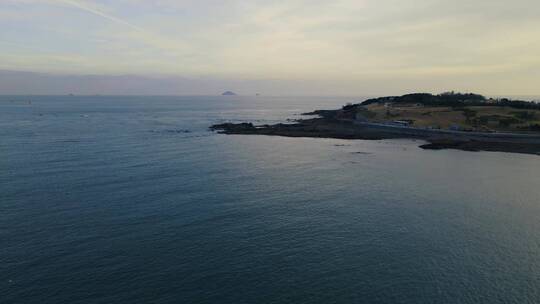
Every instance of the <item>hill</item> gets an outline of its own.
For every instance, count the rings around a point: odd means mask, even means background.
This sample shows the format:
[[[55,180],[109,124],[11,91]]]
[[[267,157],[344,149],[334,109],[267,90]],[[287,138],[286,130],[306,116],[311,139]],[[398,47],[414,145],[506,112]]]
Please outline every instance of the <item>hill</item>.
[[[447,92],[441,94],[435,95],[427,93],[418,93],[408,94],[401,96],[392,96],[369,99],[361,103],[361,105],[368,106],[366,105],[387,103],[398,104],[417,104],[427,106],[444,106],[455,107],[474,106],[509,107],[519,109],[533,109],[540,110],[540,104],[536,102],[519,100],[514,100],[506,98],[499,99],[487,98],[481,95],[472,93],[463,93]]]
[[[393,96],[369,99],[359,104],[344,106],[341,113],[342,117],[356,118],[360,116],[369,121],[378,122],[398,121],[407,122],[410,126],[437,129],[451,129],[469,131],[511,131],[515,132],[524,131],[540,131],[540,104],[531,101],[513,100],[505,98],[501,99],[489,99],[479,94],[450,92],[437,95],[422,93],[409,94],[401,96]]]

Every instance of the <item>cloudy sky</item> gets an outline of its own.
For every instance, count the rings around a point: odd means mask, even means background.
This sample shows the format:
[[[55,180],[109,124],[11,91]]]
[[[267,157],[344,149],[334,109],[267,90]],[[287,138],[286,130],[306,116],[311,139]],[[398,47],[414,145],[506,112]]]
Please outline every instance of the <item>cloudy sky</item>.
[[[0,0],[0,79],[9,84],[0,86],[4,93],[49,92],[41,85],[39,91],[26,82],[32,77],[21,77],[19,72],[32,72],[42,78],[63,79],[67,75],[83,82],[89,78],[120,79],[126,83],[133,79],[149,78],[153,83],[184,83],[168,93],[187,94],[214,93],[204,88],[240,90],[248,94],[263,90],[270,95],[279,93],[352,95],[363,94],[393,94],[414,91],[438,92],[448,90],[472,91],[487,94],[540,95],[540,0],[325,0],[263,0],[49,0]],[[159,93],[163,86],[156,85],[155,92],[148,86],[146,93]],[[60,93],[64,90],[60,84],[53,89]],[[99,84],[92,87],[99,94]],[[107,88],[107,93],[115,93],[114,89]],[[198,85],[185,86],[190,81]]]

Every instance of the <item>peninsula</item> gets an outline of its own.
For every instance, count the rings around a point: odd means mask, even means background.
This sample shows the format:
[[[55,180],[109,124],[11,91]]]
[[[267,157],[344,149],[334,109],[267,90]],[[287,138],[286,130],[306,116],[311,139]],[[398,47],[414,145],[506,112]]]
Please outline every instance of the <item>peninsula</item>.
[[[421,139],[428,142],[420,147],[426,149],[457,149],[471,151],[495,151],[534,154],[540,155],[540,104],[536,102],[517,100],[487,98],[479,94],[449,92],[436,95],[420,93],[370,99],[358,104],[348,104],[337,110],[319,110],[302,115],[312,116],[297,120],[294,123],[256,126],[251,123],[227,123],[214,125],[209,128],[225,134],[273,135],[278,136],[376,140],[402,138]]]

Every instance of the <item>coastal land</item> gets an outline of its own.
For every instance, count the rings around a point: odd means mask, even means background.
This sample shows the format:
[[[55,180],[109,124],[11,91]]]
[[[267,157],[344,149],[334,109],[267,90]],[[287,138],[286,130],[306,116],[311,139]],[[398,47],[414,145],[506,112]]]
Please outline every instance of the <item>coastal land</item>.
[[[420,139],[428,143],[419,146],[424,149],[456,149],[470,151],[494,151],[533,154],[540,155],[540,104],[535,102],[505,99],[489,99],[477,94],[465,94],[450,92],[437,95],[422,93],[369,99],[361,103],[344,105],[341,109],[331,110],[317,110],[303,115],[310,116],[290,124],[256,125],[249,123],[224,123],[211,126],[210,129],[226,134],[268,135],[294,137],[306,137],[375,140],[403,138]]]

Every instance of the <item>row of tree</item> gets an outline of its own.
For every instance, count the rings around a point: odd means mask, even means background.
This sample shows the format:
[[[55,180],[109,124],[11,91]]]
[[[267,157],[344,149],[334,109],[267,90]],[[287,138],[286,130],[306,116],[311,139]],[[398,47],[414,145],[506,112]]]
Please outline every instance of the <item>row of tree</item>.
[[[363,105],[368,105],[378,103],[389,103],[420,104],[426,106],[444,106],[453,107],[476,106],[493,106],[510,107],[520,109],[536,109],[540,110],[540,103],[531,101],[515,100],[511,100],[507,98],[497,99],[488,99],[482,95],[470,93],[457,93],[452,91],[436,95],[425,93],[418,93],[408,94],[401,96],[393,96],[369,99],[360,104]]]

